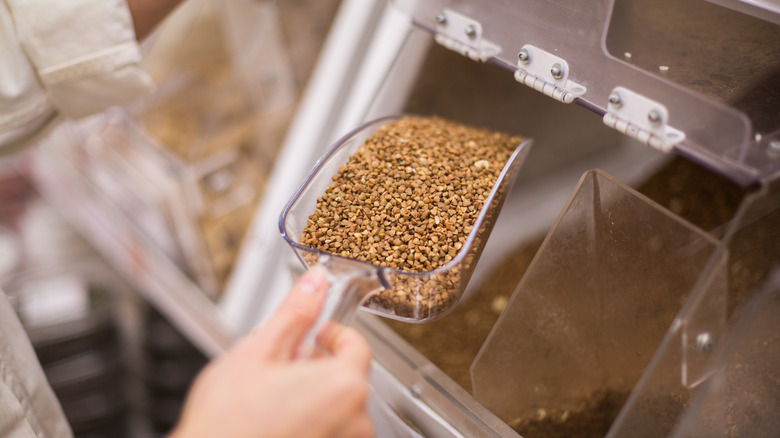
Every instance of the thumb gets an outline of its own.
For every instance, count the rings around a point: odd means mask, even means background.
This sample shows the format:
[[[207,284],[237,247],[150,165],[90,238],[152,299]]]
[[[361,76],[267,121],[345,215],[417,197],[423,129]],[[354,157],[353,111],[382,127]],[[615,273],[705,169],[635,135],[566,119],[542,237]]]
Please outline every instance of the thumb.
[[[262,355],[265,359],[274,360],[289,360],[293,358],[298,347],[317,319],[328,291],[328,280],[324,269],[315,267],[307,272],[297,281],[281,304],[265,325],[257,330],[256,337],[261,337],[253,342],[259,343],[258,347],[262,349]]]

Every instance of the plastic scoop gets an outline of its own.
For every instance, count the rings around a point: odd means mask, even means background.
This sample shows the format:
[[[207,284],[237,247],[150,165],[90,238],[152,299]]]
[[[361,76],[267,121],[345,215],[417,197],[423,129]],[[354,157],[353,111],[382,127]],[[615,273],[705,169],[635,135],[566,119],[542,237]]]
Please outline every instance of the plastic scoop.
[[[378,129],[403,117],[399,116],[381,119],[367,123],[348,134],[331,147],[317,163],[282,212],[279,225],[282,235],[306,267],[323,266],[330,275],[331,285],[319,324],[312,329],[312,335],[318,333],[322,324],[331,320],[347,325],[361,304],[368,312],[403,321],[418,323],[434,320],[448,313],[459,301],[492,229],[507,193],[530,148],[531,140],[524,140],[512,153],[489,192],[464,242],[454,257],[445,264],[425,272],[413,272],[373,264],[324,252],[301,243],[301,237],[308,220],[316,208],[318,198],[323,195],[341,166],[345,165],[352,154]]]

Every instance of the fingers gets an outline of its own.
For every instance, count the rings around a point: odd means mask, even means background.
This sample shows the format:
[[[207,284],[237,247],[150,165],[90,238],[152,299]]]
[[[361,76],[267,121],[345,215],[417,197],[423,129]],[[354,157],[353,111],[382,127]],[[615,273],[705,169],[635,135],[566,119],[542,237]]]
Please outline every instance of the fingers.
[[[321,310],[328,288],[328,281],[325,273],[319,269],[312,269],[303,275],[295,284],[288,295],[266,324],[256,332],[259,339],[253,340],[261,350],[263,358],[274,360],[288,360],[292,358],[306,334],[315,322]]]
[[[330,323],[320,332],[317,342],[320,347],[336,358],[354,366],[367,376],[371,367],[372,354],[369,346],[365,338],[352,328]]]
[[[370,417],[366,414],[363,414],[354,419],[340,430],[337,436],[341,437],[356,438],[370,438],[376,435],[374,425]]]

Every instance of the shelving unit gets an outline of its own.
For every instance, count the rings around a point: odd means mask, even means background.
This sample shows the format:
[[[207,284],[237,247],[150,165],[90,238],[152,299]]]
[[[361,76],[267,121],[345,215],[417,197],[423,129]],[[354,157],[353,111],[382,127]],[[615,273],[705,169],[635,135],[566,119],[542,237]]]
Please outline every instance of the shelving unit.
[[[229,347],[235,337],[235,330],[216,304],[142,231],[119,208],[102,190],[80,172],[71,159],[63,154],[54,142],[47,142],[34,152],[32,166],[36,184],[42,195],[49,202],[83,235],[132,286],[167,316],[207,355],[216,356]]]
[[[338,136],[331,124],[316,120],[319,129],[307,129],[309,136],[292,135],[284,144],[257,208],[259,212],[245,238],[244,248],[223,290],[214,297],[200,286],[194,275],[185,271],[186,261],[176,259],[176,242],[160,241],[172,230],[166,228],[165,212],[153,211],[151,223],[140,223],[144,218],[132,217],[117,198],[122,192],[106,187],[92,175],[86,174],[77,142],[97,132],[114,117],[133,119],[135,115],[122,108],[86,120],[65,122],[31,153],[36,185],[45,197],[107,260],[127,281],[164,314],[196,345],[206,354],[213,357],[225,351],[235,338],[248,331],[273,310],[289,288],[293,278],[285,262],[288,249],[284,246],[275,223],[284,202],[327,143],[327,135]],[[387,0],[344,0],[339,6],[310,80],[319,86],[310,86],[301,99],[307,112],[292,121],[299,135],[303,125],[310,127],[326,108],[340,105],[343,93],[352,79],[368,46],[365,35],[370,34],[387,6]],[[171,24],[177,31],[187,31],[187,20],[179,20]],[[161,43],[166,51],[172,43],[164,38],[162,43],[152,37],[151,47]],[[156,68],[155,74],[165,74],[165,68]],[[277,41],[266,41],[275,50]],[[154,205],[143,205],[148,210],[156,210]],[[276,81],[277,87],[290,86]],[[142,175],[145,169],[132,169]],[[256,50],[257,41],[252,41],[252,49]],[[202,0],[197,5],[205,4],[210,0]]]

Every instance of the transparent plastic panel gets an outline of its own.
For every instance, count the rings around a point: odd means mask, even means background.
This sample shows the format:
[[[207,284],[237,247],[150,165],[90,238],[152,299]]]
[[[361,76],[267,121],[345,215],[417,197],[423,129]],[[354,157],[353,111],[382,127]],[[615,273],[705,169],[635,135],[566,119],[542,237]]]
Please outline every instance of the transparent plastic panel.
[[[758,436],[776,436],[778,406],[778,337],[777,324],[768,327],[760,315],[766,312],[776,320],[777,310],[769,289],[777,287],[777,277],[771,275],[780,263],[780,179],[768,181],[745,200],[730,225],[716,254],[686,305],[670,328],[667,336],[610,431],[609,437],[662,436],[705,436],[709,437]]]
[[[684,414],[692,397],[698,390],[701,384],[712,377],[710,365],[714,348],[721,342],[724,335],[726,315],[726,257],[724,252],[718,252],[702,275],[700,282],[691,294],[690,298],[670,327],[663,341],[625,405],[609,431],[609,437],[650,437],[669,436],[680,416]],[[722,406],[712,407],[720,410]]]
[[[606,41],[607,51],[616,58],[622,58],[625,62],[684,86],[719,102],[732,106],[749,115],[758,132],[770,133],[780,129],[780,122],[770,104],[780,96],[780,86],[776,86],[780,73],[780,60],[776,55],[780,50],[780,28],[773,24],[705,1],[643,0],[616,0]]]
[[[542,432],[581,436],[604,436],[659,345],[717,246],[716,240],[658,206],[610,176],[597,170],[585,174],[537,254],[474,362],[471,371],[476,398],[524,436]],[[671,380],[680,384],[682,348],[676,348],[676,368]]]
[[[780,430],[780,351],[780,290],[780,271],[776,270],[768,283],[735,317],[735,323],[717,352],[717,359],[711,364],[713,375],[695,396],[670,437],[677,438],[706,436],[711,437],[734,437],[738,436],[761,437],[775,436]]]
[[[737,309],[726,324],[722,325],[722,332],[705,342],[697,342],[698,354],[707,359],[698,361],[706,371],[704,377],[692,386],[676,385],[670,371],[674,368],[676,346],[674,342],[667,343],[660,349],[658,358],[649,369],[647,376],[637,388],[608,436],[613,437],[643,436],[698,437],[775,436],[780,424],[780,379],[780,338],[777,313],[780,309],[780,277],[774,275],[768,284]],[[716,292],[705,288],[702,294],[703,299],[690,308],[690,312],[681,316],[681,320],[689,321]],[[675,339],[679,333],[672,329],[669,339]]]
[[[396,0],[395,4],[412,18],[416,24],[432,33],[438,42],[473,59],[497,64],[513,72],[526,72],[521,82],[565,102],[576,102],[602,115],[618,110],[610,107],[610,98],[619,86],[645,99],[664,115],[648,125],[649,111],[619,114],[626,117],[622,132],[637,138],[636,129],[655,136],[667,147],[673,148],[741,183],[748,183],[771,175],[780,170],[780,60],[780,24],[706,1],[601,0],[593,2],[515,0]],[[665,138],[670,131],[684,134],[671,141]],[[521,60],[523,49],[530,49],[530,59]]]
[[[144,63],[159,86],[154,95],[128,110],[127,124],[134,136],[116,140],[127,149],[136,149],[140,160],[162,162],[164,171],[178,188],[171,215],[175,220],[185,260],[200,286],[216,299],[221,297],[230,277],[257,204],[262,198],[281,144],[294,112],[299,88],[295,80],[292,61],[282,25],[283,17],[276,2],[266,1],[249,2],[242,0],[192,0],[176,10],[150,39]]]
[[[776,159],[771,156],[776,153],[769,143],[780,139],[780,57],[780,25],[706,1],[681,2],[670,0],[616,0],[606,40],[606,48],[610,55],[647,72],[663,78],[714,101],[728,106],[747,116],[754,132],[760,137],[752,140],[758,148],[731,147],[723,150],[724,157],[760,168]],[[685,132],[705,146],[718,143],[713,137],[728,127],[715,127],[699,118],[700,126],[693,125]]]
[[[772,0],[707,0],[713,3],[771,22],[776,24],[780,24],[780,3]]]

